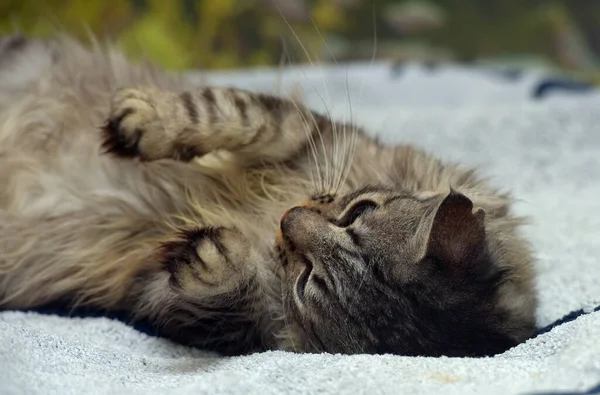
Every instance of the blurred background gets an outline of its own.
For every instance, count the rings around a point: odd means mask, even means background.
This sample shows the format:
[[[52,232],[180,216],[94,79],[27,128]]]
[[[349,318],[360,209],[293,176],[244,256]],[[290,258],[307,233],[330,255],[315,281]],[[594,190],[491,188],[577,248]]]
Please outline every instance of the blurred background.
[[[600,0],[169,0],[0,0],[0,33],[5,34],[18,31],[37,36],[48,36],[60,29],[87,41],[90,31],[99,37],[112,39],[133,58],[144,56],[168,69],[223,69],[307,62],[300,40],[310,56],[323,62],[370,60],[376,43],[376,58],[398,62],[417,61],[433,65],[445,62],[487,63],[523,68],[547,68],[563,70],[593,83],[600,83]]]

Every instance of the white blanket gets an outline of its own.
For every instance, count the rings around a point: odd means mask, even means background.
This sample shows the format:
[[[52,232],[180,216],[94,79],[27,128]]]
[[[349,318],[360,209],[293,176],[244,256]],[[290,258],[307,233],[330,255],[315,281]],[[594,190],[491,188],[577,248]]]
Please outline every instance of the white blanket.
[[[592,310],[600,303],[600,93],[573,94],[557,93],[543,100],[532,100],[531,95],[542,74],[528,74],[513,80],[482,70],[447,67],[431,71],[412,64],[396,71],[386,64],[331,67],[327,69],[291,69],[282,76],[284,92],[297,84],[304,89],[308,102],[318,110],[330,110],[334,117],[350,119],[349,96],[352,103],[352,119],[390,142],[410,141],[445,158],[479,166],[495,185],[512,191],[519,199],[518,212],[531,216],[534,222],[524,230],[535,248],[538,274],[537,286],[541,302],[537,321],[541,328],[577,309]],[[377,394],[532,394],[600,390],[600,311],[582,315],[496,357],[476,359],[379,356],[299,355],[281,352],[269,352],[243,357],[223,358],[143,334],[117,320],[102,318],[69,318],[37,313],[0,312],[0,394],[156,393],[233,394]],[[266,71],[209,74],[209,81],[265,91],[275,91],[278,72]]]

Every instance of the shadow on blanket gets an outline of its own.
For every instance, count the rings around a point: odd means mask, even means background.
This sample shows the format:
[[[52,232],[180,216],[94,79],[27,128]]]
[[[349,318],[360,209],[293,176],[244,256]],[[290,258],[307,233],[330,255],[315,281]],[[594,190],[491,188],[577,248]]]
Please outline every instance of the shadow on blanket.
[[[46,306],[34,309],[20,310],[27,312],[27,311],[48,315],[55,315],[65,317],[90,318],[99,317],[103,317],[120,321],[149,336],[160,337],[166,337],[161,334],[158,329],[149,322],[144,320],[133,321],[127,312],[106,312],[98,309],[84,308],[69,309],[62,304],[52,304]],[[587,310],[581,309],[573,311],[552,323],[539,329],[534,337],[541,335],[550,331],[556,327],[575,320],[581,316],[600,311],[600,305],[591,310]]]

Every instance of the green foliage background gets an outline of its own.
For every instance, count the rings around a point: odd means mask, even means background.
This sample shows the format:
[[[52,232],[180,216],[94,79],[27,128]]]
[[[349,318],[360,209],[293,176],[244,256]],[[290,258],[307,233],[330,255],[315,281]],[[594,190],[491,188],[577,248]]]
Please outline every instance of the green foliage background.
[[[0,33],[5,34],[19,30],[35,36],[48,36],[60,29],[87,40],[90,31],[100,38],[112,38],[132,57],[145,56],[169,69],[204,68],[228,68],[279,64],[284,53],[293,62],[307,61],[306,54],[295,38],[296,33],[310,55],[324,61],[369,59],[373,50],[375,29],[377,33],[378,58],[399,60],[418,59],[431,62],[450,60],[470,61],[486,59],[495,62],[514,62],[532,65],[551,65],[596,79],[600,68],[600,0],[409,0],[138,0],[0,0]]]

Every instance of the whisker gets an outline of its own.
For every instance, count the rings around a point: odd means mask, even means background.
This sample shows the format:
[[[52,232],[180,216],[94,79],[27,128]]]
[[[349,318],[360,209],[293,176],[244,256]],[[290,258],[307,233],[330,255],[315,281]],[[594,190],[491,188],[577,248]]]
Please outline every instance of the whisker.
[[[347,152],[344,158],[343,169],[343,173],[341,178],[337,186],[337,190],[343,185],[344,185],[350,173],[352,164],[355,154],[358,141],[358,129],[353,125],[348,126],[352,129],[351,133],[349,146],[346,147]],[[346,134],[349,132],[345,132]]]
[[[304,52],[311,67],[315,67],[314,66],[312,59],[309,54],[307,50],[298,36],[296,32],[291,25],[279,7],[277,7],[277,9],[281,17],[294,37]]]
[[[330,180],[329,163],[329,159],[326,150],[326,148],[322,132],[317,126],[317,131],[319,135],[319,139],[321,144],[322,151],[324,159],[325,183],[325,189],[321,192],[328,192],[330,188]],[[320,93],[316,89],[315,92],[322,102],[325,108],[327,116],[333,128],[333,124],[331,120],[331,113],[324,100]]]
[[[314,189],[318,189],[317,188],[315,173],[316,170],[319,180],[319,184],[321,187],[323,183],[321,175],[318,169],[320,165],[319,163],[317,150],[315,141],[312,135],[310,126],[309,122],[298,104],[291,98],[289,98],[302,118],[305,127],[304,129],[310,149],[311,153],[309,157],[309,162],[312,162],[314,159],[314,163],[309,163],[311,167],[310,169],[311,177]],[[317,127],[316,120],[315,122],[313,118],[313,124]]]
[[[336,169],[335,165],[335,161],[336,157],[335,154],[330,158],[328,158],[325,145],[323,135],[319,129],[321,143],[323,151],[325,158],[325,176],[327,189],[323,192],[331,193],[332,192],[335,181],[334,173]],[[331,112],[325,104],[323,99],[319,92],[315,91],[315,92],[319,97],[324,104],[328,120],[332,129],[333,137],[333,144],[332,151],[337,150],[338,130],[338,124],[333,121],[333,117]],[[331,158],[331,162],[327,160]],[[331,163],[331,167],[329,166]],[[329,171],[331,168],[331,172]]]
[[[295,31],[287,19],[283,14],[279,8],[278,9],[279,13],[297,42],[300,46],[306,57],[311,67],[315,69],[315,64],[312,59],[308,51]],[[325,90],[328,99],[330,103],[332,103],[328,88],[326,82],[324,73],[321,67],[321,77],[323,82],[323,86]],[[322,63],[317,59],[316,59],[317,63]],[[316,92],[316,87],[313,87],[315,90]]]
[[[344,135],[344,148],[342,160],[340,170],[341,168],[340,174],[335,186],[335,195],[339,192],[340,185],[342,184],[342,179],[344,178],[344,174],[349,166],[348,162],[348,158],[351,157],[350,151],[352,147],[348,147],[346,137],[347,139],[347,125],[345,122],[343,129]],[[352,103],[349,86],[348,75],[348,69],[346,69],[345,80],[346,88],[346,92],[348,100],[349,107],[350,123],[350,127],[353,128],[353,114]]]
[[[306,118],[302,116],[306,127],[304,132],[307,134],[308,142],[311,152],[311,156],[308,157],[309,162],[311,182],[314,190],[318,190],[315,174],[315,169],[318,169],[319,165],[316,149],[316,145],[313,138]],[[283,66],[286,57],[290,63],[291,61],[291,57],[286,44],[286,40],[282,39],[283,53],[280,62],[280,72],[278,75],[278,79],[277,83],[278,87],[278,94],[281,94],[281,88],[283,84],[282,80],[283,78]],[[303,115],[297,103],[294,100],[291,96],[290,100],[294,105],[299,113]],[[317,172],[320,177],[320,173],[317,170]]]
[[[333,140],[331,148],[330,173],[330,178],[327,187],[327,193],[330,194],[333,192],[338,172],[337,170],[339,166],[338,167],[339,147],[339,135],[340,133],[339,128],[339,124],[331,119],[331,115],[328,111],[328,116],[330,120],[330,125],[332,129]]]
[[[333,173],[331,181],[330,188],[327,192],[337,194],[339,187],[339,180],[341,179],[343,172],[346,154],[345,143],[346,139],[345,122],[341,123],[343,124],[342,132],[344,135],[344,148],[342,151],[342,155],[341,166],[340,163],[340,151],[338,129],[338,124],[332,121],[333,143],[332,150],[332,173]],[[311,17],[310,19],[316,31],[328,52],[336,65],[340,66],[331,48],[327,43],[320,30],[313,19]],[[346,66],[346,88],[349,99],[350,97],[348,79],[348,69]],[[332,117],[330,113],[329,116],[331,121]]]
[[[276,85],[277,85],[276,92],[277,96],[282,94],[283,80],[284,69],[286,66],[286,59],[290,60],[290,56],[286,44],[285,46],[285,41],[282,37],[281,41],[282,43],[282,52],[279,64],[279,68],[277,76],[277,80]]]
[[[332,161],[329,160],[331,155],[326,151],[325,143],[320,129],[318,128],[320,136],[324,159],[324,181],[327,188],[321,191],[321,192],[331,193],[336,178],[335,173],[335,162],[333,161],[336,157],[336,153],[333,153]],[[334,141],[338,141],[338,130],[335,123],[332,120],[330,108],[332,108],[333,104],[329,90],[327,85],[323,68],[321,68],[321,77],[329,105],[325,101],[314,86],[314,91],[320,98],[327,112],[331,124]],[[279,13],[294,37],[300,46],[308,60],[311,67],[315,67],[315,63],[306,48],[289,22],[278,8]],[[338,64],[337,60],[330,48],[327,44],[312,17],[311,20],[316,31],[334,60],[335,64]],[[331,151],[338,150],[338,144],[334,143]],[[317,58],[317,63],[321,63]]]
[[[306,114],[294,100],[290,99],[292,103],[296,108],[298,112],[301,116],[306,127],[305,131],[307,134],[309,146],[310,146],[312,155],[315,161],[316,169],[319,180],[320,191],[322,191],[324,187],[324,183],[322,175],[320,172],[320,162],[318,158],[317,146],[313,136],[311,132],[310,123],[306,118]],[[320,129],[312,112],[309,110],[308,112],[310,115],[313,124],[318,133],[320,133]],[[311,167],[311,174],[313,170]]]
[[[348,151],[347,155],[344,159],[342,168],[345,169],[345,173],[336,187],[336,194],[338,191],[339,187],[345,183],[349,175],[351,166],[355,155],[357,142],[358,142],[358,128],[355,126],[353,118],[353,111],[351,98],[349,90],[348,77],[346,73],[346,84],[350,115],[351,118],[350,123],[352,133],[351,137],[350,148],[346,147]],[[373,49],[369,66],[369,72],[372,68],[375,61],[377,50],[377,30],[375,6],[373,3],[372,13],[373,29]],[[358,106],[361,103],[366,77],[363,77],[359,91]]]
[[[353,151],[354,145],[350,147],[347,146],[347,133],[345,119],[342,125],[343,143],[342,155],[340,159],[340,149],[337,123],[332,122],[333,141],[332,154],[332,173],[328,191],[337,194],[344,178],[345,169],[348,167],[349,159],[353,157],[354,149]],[[320,31],[314,20],[311,17],[311,21],[316,31],[336,65],[339,65],[338,61]],[[353,115],[351,99],[349,88],[348,75],[348,68],[346,68],[345,77],[346,81],[346,91],[350,108],[350,125],[353,125]],[[332,118],[331,113],[327,112],[331,121]],[[372,63],[374,58],[374,53],[372,57]],[[353,127],[352,131],[357,131]]]

